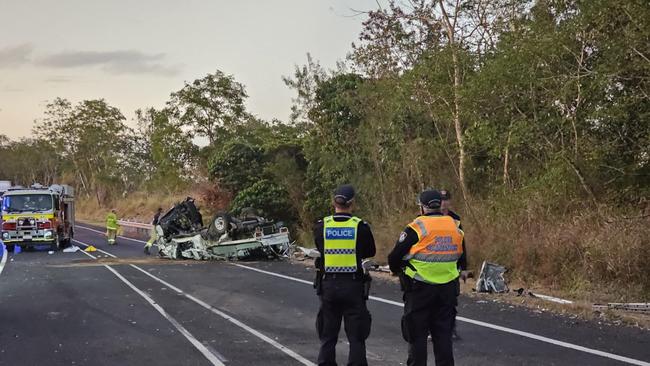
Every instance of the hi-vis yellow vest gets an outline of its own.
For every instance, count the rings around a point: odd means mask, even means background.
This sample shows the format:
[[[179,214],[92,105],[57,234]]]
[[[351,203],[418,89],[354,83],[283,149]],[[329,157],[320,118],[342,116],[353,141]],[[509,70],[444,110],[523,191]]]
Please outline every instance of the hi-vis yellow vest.
[[[335,221],[332,215],[324,218],[324,261],[325,273],[355,273],[357,269],[356,242],[358,225],[362,220],[356,217],[351,217],[345,221]]]
[[[106,220],[106,228],[109,230],[117,230],[119,225],[118,224],[118,220],[117,215],[111,212],[107,215]]]
[[[421,216],[417,218],[409,225],[417,234],[419,239],[418,243],[412,246],[408,254],[404,257],[417,271],[407,267],[404,273],[415,280],[433,284],[442,284],[450,282],[458,277],[457,261],[462,254],[462,243],[464,235],[463,231],[459,229],[453,217],[446,216]]]

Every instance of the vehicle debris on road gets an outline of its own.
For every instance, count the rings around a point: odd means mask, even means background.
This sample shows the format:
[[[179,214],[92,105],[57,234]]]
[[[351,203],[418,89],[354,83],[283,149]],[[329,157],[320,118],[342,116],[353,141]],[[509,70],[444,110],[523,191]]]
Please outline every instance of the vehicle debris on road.
[[[317,249],[313,248],[307,248],[299,246],[295,247],[296,251],[294,253],[294,257],[304,259],[309,258],[313,259],[320,258],[320,253]]]
[[[552,296],[535,293],[529,291],[528,294],[532,297],[561,304],[573,304],[573,301],[567,300]]]
[[[68,247],[63,250],[63,252],[68,253],[74,253],[80,250],[81,249],[77,246],[73,245],[69,247]]]
[[[157,235],[156,245],[159,249],[159,255],[164,258],[175,259],[220,260],[267,259],[288,258],[292,250],[288,229],[280,222],[275,222],[261,217],[252,209],[245,209],[240,217],[234,217],[227,213],[219,213],[212,218],[208,227],[204,227],[202,216],[194,203],[194,199],[189,197],[184,201],[177,204],[160,218],[155,228]]]
[[[476,283],[476,292],[502,293],[510,291],[509,290],[505,280],[504,275],[507,270],[504,266],[484,261],[481,267],[479,277]]]

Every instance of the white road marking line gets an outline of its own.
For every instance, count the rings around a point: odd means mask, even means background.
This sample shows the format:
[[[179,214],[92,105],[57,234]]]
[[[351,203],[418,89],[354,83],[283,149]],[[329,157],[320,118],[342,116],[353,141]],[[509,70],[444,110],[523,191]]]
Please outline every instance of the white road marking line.
[[[310,285],[313,285],[313,282],[293,277],[280,274],[263,270],[256,268],[243,265],[235,263],[231,263],[232,265],[253,271],[258,272],[269,275],[302,283]]]
[[[102,253],[113,258],[117,258],[117,256],[98,248],[95,248],[97,251]],[[89,245],[79,241],[75,239],[72,239],[72,241],[77,243],[83,246],[88,247]],[[85,251],[84,253],[86,253]]]
[[[130,265],[134,268],[140,271],[155,280],[181,294],[198,304],[232,323],[254,335],[295,359],[304,365],[315,366],[315,364],[301,356],[295,352],[272,339],[260,332],[243,323],[223,312],[215,308],[201,300],[185,292],[165,281],[155,276],[135,265]]]
[[[226,365],[212,353],[185,328],[159,305],[147,294],[138,288],[125,278],[121,274],[111,267],[105,264],[104,267],[113,273],[118,278],[134,291],[142,297],[164,317],[200,352],[215,366],[224,366]],[[80,252],[94,259],[98,258],[84,251]]]
[[[243,329],[283,352],[302,364],[308,366],[317,366],[313,363],[292,350],[269,337],[214,307],[188,293],[187,293],[175,286],[135,265],[131,264],[130,266],[162,284],[208,310]],[[97,249],[99,251],[114,258],[118,258],[116,256],[103,250]],[[73,239],[76,242],[87,247],[88,245],[77,240]]]
[[[643,361],[598,350],[570,343],[557,340],[531,333],[497,325],[468,318],[458,316],[456,320],[516,335],[563,347],[623,362],[634,365],[643,366],[650,366],[650,363]],[[234,263],[232,265],[249,270],[305,284],[312,285],[312,282],[297,278],[263,270],[256,268]],[[403,303],[373,296],[368,297],[372,300],[400,307],[404,307]]]
[[[4,269],[7,259],[8,255],[6,247],[2,241],[0,239],[0,245],[1,245],[3,249],[3,253],[2,258],[0,261],[0,275]]]
[[[95,229],[79,225],[74,226],[77,228],[80,228],[104,235],[105,235],[105,232],[104,231],[100,231]],[[146,243],[146,241],[144,241],[127,237],[123,236],[116,236],[119,238],[128,240],[141,243]]]
[[[641,366],[650,366],[650,362],[635,359],[582,346],[549,338],[535,334],[481,321],[459,316],[457,320],[475,325],[516,335],[570,349],[599,356],[634,365]],[[305,284],[312,285],[313,282],[297,278],[255,268],[235,263],[231,263],[232,265],[249,270]],[[403,303],[373,296],[370,296],[369,299],[375,301],[401,307],[403,307]],[[130,239],[135,241],[144,242],[134,239]]]

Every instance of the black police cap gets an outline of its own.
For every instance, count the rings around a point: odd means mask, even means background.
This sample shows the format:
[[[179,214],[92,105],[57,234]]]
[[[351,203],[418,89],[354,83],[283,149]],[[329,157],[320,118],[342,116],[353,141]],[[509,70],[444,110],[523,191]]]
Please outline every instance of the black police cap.
[[[355,195],[355,190],[352,185],[346,184],[347,185],[342,185],[337,188],[334,193],[334,201],[340,204],[347,204],[353,200]]]
[[[433,209],[440,208],[442,199],[442,196],[440,192],[436,190],[426,190],[421,193],[419,198],[421,205],[427,208]]]

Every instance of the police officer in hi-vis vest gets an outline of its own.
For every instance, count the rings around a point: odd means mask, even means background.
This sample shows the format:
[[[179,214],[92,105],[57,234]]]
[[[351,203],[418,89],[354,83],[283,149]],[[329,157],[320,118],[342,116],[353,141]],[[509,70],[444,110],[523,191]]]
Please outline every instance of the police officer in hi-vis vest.
[[[394,248],[388,257],[389,266],[392,272],[400,275],[400,280],[404,293],[404,313],[401,326],[404,339],[409,343],[407,366],[419,366],[427,364],[427,338],[431,333],[436,366],[445,366],[454,365],[452,342],[452,332],[456,310],[457,298],[459,291],[459,274],[457,263],[463,253],[462,246],[464,234],[452,217],[445,215],[441,212],[441,192],[434,190],[426,190],[419,195],[421,215],[408,225],[401,234]]]
[[[321,256],[316,260],[317,276],[315,284],[321,303],[316,322],[316,326],[321,345],[318,357],[318,366],[337,366],[335,351],[342,319],[349,344],[348,366],[367,365],[365,342],[369,335],[371,326],[371,317],[366,305],[367,295],[365,277],[362,268],[362,259],[373,257],[376,252],[375,242],[369,225],[352,214],[355,191],[351,185],[344,185],[337,188],[332,202],[336,213],[317,222],[314,228],[315,245]]]
[[[463,230],[461,222],[461,217],[457,213],[452,210],[451,198],[451,194],[448,190],[444,189],[440,191],[442,199],[441,204],[441,212],[445,215],[452,217],[459,228]],[[464,283],[467,278],[467,252],[466,248],[465,239],[463,239],[462,246],[463,253],[457,262],[460,273],[460,278]],[[456,322],[454,319],[454,324],[452,334],[452,339],[459,340],[462,338],[457,334]]]

